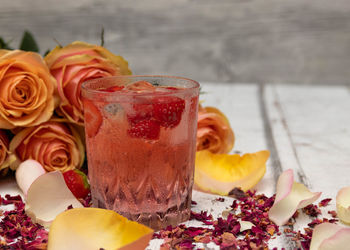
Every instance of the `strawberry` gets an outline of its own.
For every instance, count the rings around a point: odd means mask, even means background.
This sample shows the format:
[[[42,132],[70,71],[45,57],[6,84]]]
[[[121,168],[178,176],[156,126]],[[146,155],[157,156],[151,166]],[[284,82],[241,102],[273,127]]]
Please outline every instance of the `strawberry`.
[[[88,137],[94,137],[97,133],[102,123],[102,117],[97,107],[91,101],[84,99],[84,117],[85,127],[86,133]]]
[[[154,118],[158,121],[159,121],[160,125],[167,128],[172,128],[176,126],[180,123],[182,114],[185,107],[185,102],[183,99],[176,97],[159,97],[154,100],[153,105]]]
[[[111,86],[111,87],[100,89],[102,91],[110,92],[114,92],[122,90],[124,87],[125,86]]]
[[[133,125],[141,121],[145,120],[149,120],[152,118],[153,114],[153,107],[151,103],[137,103],[133,104],[133,112],[129,114],[127,114],[128,121]]]
[[[73,169],[75,170],[70,170],[63,173],[63,176],[67,186],[76,198],[79,198],[84,199],[89,194],[90,190],[90,186],[86,175],[82,172],[77,169]]]
[[[132,128],[128,129],[128,134],[132,137],[137,138],[141,138],[150,140],[154,140],[159,138],[160,128],[159,124],[157,121],[151,120],[143,120],[131,125],[131,127]]]

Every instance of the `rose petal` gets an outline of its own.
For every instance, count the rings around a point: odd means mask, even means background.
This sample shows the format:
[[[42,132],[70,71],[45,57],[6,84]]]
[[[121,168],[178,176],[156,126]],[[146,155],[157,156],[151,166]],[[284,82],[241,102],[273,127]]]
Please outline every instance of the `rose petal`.
[[[292,217],[296,210],[304,207],[311,204],[319,198],[322,192],[313,193],[308,190],[306,186],[300,183],[294,182],[294,178],[293,171],[290,169],[283,172],[280,176],[277,183],[276,192],[276,198],[274,203],[269,212],[269,218],[276,224],[280,226],[285,224]]]
[[[337,212],[339,219],[343,222],[347,224],[350,224],[350,185],[349,187],[345,187],[340,190],[339,191],[336,197],[336,202]]]
[[[234,187],[239,187],[245,191],[250,189],[256,185],[264,175],[266,171],[266,162],[269,157],[269,151],[262,151],[255,153],[241,156],[237,154],[230,155],[226,154],[214,154],[206,150],[196,152],[195,176],[194,180],[196,188],[202,191],[223,195],[227,195]]]
[[[153,234],[153,230],[143,225],[130,221],[113,211],[104,209],[94,208],[77,208],[68,210],[58,215],[50,226],[48,245],[48,250],[72,249],[76,250],[103,249],[145,249],[147,246]]]
[[[62,173],[58,171],[53,171],[40,176],[35,180],[29,188],[27,194],[26,207],[26,211],[31,218],[38,223],[39,223],[46,227],[50,224],[57,215],[67,209],[67,207],[71,205],[75,208],[83,207],[82,205],[74,196],[68,188],[64,180]]]
[[[335,224],[326,222],[318,225],[314,228],[311,241],[310,250],[331,250],[348,249],[350,242],[350,228],[346,228]]]
[[[16,180],[18,185],[26,197],[29,188],[34,181],[40,176],[46,173],[45,169],[42,166],[39,162],[31,159],[25,161],[20,164],[16,171]]]

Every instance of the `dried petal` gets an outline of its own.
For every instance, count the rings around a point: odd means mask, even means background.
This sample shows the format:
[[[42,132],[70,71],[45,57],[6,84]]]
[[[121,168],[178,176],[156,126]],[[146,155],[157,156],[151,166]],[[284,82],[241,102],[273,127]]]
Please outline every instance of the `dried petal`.
[[[71,205],[75,208],[82,207],[82,204],[78,201],[67,187],[63,177],[62,173],[58,171],[53,171],[40,176],[36,179],[28,189],[26,205],[26,211],[31,218],[38,223],[47,226],[52,222],[57,215],[67,209],[67,207]]]
[[[313,232],[311,241],[310,250],[329,250],[348,249],[350,242],[350,228],[346,228],[338,225],[326,222],[316,226]]]
[[[310,204],[311,204],[319,198],[322,192],[313,193],[308,190],[306,186],[300,183],[294,182],[294,178],[293,171],[290,169],[283,172],[280,176],[277,183],[276,192],[276,198],[274,203],[269,212],[269,218],[276,224],[280,226],[285,224],[292,217],[296,210],[305,207]]]
[[[349,187],[345,187],[340,190],[339,191],[336,198],[336,202],[337,212],[339,219],[343,222],[347,224],[350,224],[350,185]]]
[[[77,208],[75,209],[68,210],[58,215],[50,226],[48,246],[48,250],[63,249],[85,250],[94,249],[136,249],[145,249],[147,246],[153,234],[153,230],[143,225],[130,221],[113,211],[104,209],[94,208]]]
[[[266,171],[266,162],[269,157],[269,151],[260,151],[255,153],[242,155],[236,154],[231,155],[225,154],[214,154],[206,150],[196,152],[195,177],[195,188],[207,192],[223,195],[227,195],[234,187],[239,187],[245,191],[250,189],[256,185],[264,175]]]
[[[46,172],[42,166],[39,162],[31,159],[25,161],[20,164],[16,171],[16,180],[18,185],[24,194],[25,195],[27,195],[27,192],[32,183],[40,176],[46,173]]]

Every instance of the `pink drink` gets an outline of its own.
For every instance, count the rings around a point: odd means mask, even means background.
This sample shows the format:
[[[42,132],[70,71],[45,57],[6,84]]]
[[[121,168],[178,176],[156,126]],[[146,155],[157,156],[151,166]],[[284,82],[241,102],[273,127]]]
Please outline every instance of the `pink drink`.
[[[159,76],[121,76],[92,80],[84,84],[82,89],[84,104],[87,152],[89,175],[94,206],[113,210],[132,220],[145,224],[155,229],[159,229],[168,225],[175,225],[188,219],[190,215],[191,195],[192,190],[195,158],[198,97],[199,87],[198,83],[188,79]]]

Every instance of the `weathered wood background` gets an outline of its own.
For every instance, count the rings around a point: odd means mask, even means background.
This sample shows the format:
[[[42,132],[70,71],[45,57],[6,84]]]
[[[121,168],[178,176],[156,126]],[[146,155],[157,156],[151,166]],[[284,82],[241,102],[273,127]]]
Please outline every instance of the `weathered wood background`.
[[[160,0],[136,1],[114,0],[0,0],[0,35],[9,40],[14,39],[12,44],[17,47],[23,30],[27,29],[33,32],[39,41],[43,52],[55,46],[54,37],[63,45],[78,39],[98,44],[101,28],[105,27],[105,36],[106,46],[114,52],[123,55],[129,62],[135,74],[161,74],[180,75],[203,81],[230,82],[287,83],[350,84],[350,2],[346,0],[269,0],[184,0],[170,1]]]

